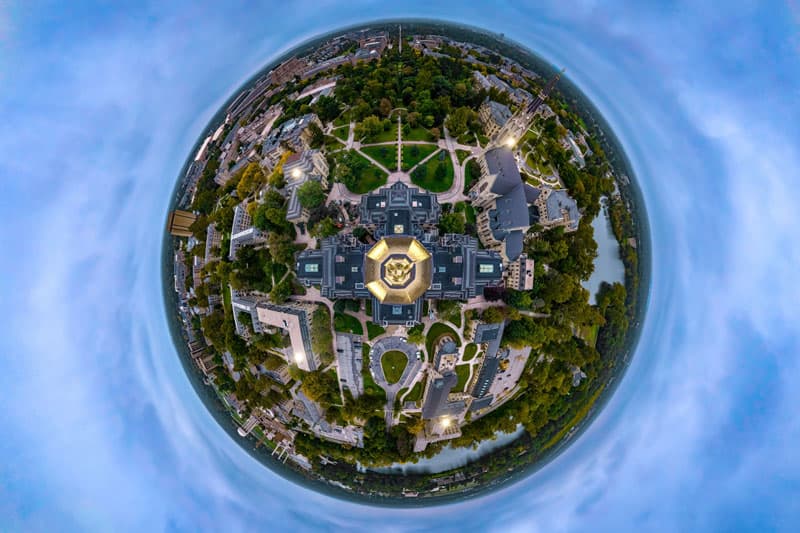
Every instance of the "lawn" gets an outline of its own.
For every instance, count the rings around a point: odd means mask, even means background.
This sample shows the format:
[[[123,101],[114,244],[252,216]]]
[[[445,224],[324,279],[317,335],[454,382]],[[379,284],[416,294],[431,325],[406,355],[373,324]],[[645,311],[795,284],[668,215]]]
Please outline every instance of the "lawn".
[[[359,312],[361,303],[360,300],[354,299],[350,299],[343,298],[337,299],[334,303],[334,311],[339,312],[344,312],[346,311]]]
[[[352,192],[356,194],[365,194],[386,184],[387,178],[387,174],[383,171],[374,165],[362,155],[353,149],[349,151],[344,152],[346,163],[351,169],[352,174],[346,179],[342,180],[347,188]]]
[[[363,328],[359,320],[351,314],[336,312],[334,315],[334,328],[336,332],[351,333],[357,335],[363,335]]]
[[[469,161],[465,168],[464,185],[464,189],[463,191],[465,195],[472,186],[480,177],[480,167],[474,159]]]
[[[380,132],[374,135],[366,137],[361,140],[362,144],[368,144],[386,142],[397,142],[397,127],[396,122],[393,122],[389,129]]]
[[[438,149],[437,145],[403,145],[402,150],[402,169],[406,172],[426,157]]]
[[[406,367],[408,362],[408,358],[404,352],[397,350],[389,350],[382,355],[381,360],[381,366],[387,381],[390,384],[396,383],[401,378],[402,374]]]
[[[368,360],[370,347],[366,342],[362,346],[362,352],[365,363],[362,368],[362,376],[364,383],[365,394],[371,396],[376,396],[381,397],[385,402],[386,396],[385,391],[375,383],[369,370],[369,366],[366,362]]]
[[[421,400],[423,393],[424,387],[423,380],[419,380],[414,386],[404,399],[404,401],[417,401]]]
[[[432,325],[429,330],[426,337],[426,349],[431,361],[433,357],[433,351],[436,341],[443,335],[448,334],[452,337],[456,344],[460,346],[460,339],[456,331],[446,324],[441,322],[437,322]]]
[[[344,127],[334,128],[332,131],[333,135],[342,140],[346,142],[349,132],[349,126],[342,126]]]
[[[465,348],[463,357],[463,361],[468,361],[472,360],[475,356],[477,352],[477,345],[473,343],[469,343]]]
[[[455,371],[459,380],[454,388],[454,390],[458,392],[462,392],[465,390],[470,374],[470,365],[466,364],[455,365]]]
[[[391,172],[395,171],[397,167],[397,144],[392,144],[390,145],[386,145],[362,147],[361,151],[374,159],[385,167]]]
[[[471,204],[466,204],[464,212],[467,223],[476,224],[476,214],[474,209]]]
[[[446,191],[451,187],[454,177],[454,172],[451,160],[447,156],[446,152],[439,152],[445,155],[444,159],[440,159],[440,155],[435,156],[423,165],[416,168],[411,176],[411,181],[416,185],[431,192],[442,192]]]
[[[426,129],[422,127],[418,127],[410,130],[409,134],[403,136],[403,140],[412,141],[422,141],[435,142],[433,135]]]
[[[371,340],[378,336],[382,334],[386,331],[383,327],[368,320],[367,324],[368,336],[370,340]]]
[[[465,159],[470,155],[470,152],[465,150],[456,150],[456,154],[459,164],[462,164]]]

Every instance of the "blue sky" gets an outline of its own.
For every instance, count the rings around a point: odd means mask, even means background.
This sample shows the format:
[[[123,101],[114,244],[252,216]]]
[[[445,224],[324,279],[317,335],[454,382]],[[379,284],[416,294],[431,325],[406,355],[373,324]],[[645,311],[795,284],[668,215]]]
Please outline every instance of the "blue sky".
[[[800,191],[800,4],[796,2],[635,2],[447,2],[299,1],[289,10],[280,3],[153,3],[124,7],[115,3],[0,2],[0,243],[0,295],[7,312],[0,328],[0,454],[0,524],[6,530],[307,530],[345,526],[352,530],[461,529],[516,531],[635,530],[795,530],[800,520],[800,419],[797,415],[800,342],[800,249],[798,243]],[[194,394],[177,359],[164,322],[158,256],[168,198],[184,158],[212,114],[237,86],[273,55],[317,33],[362,20],[405,15],[452,19],[501,31],[563,67],[605,115],[626,147],[646,199],[653,239],[653,287],[642,340],[631,367],[613,400],[590,428],[569,450],[534,476],[498,493],[445,508],[388,511],[345,503],[303,490],[256,464],[214,422]]]

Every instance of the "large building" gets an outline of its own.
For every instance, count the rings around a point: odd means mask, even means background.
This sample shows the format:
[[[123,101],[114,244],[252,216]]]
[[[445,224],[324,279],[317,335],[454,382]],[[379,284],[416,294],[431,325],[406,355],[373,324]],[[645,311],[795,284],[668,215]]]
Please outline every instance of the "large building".
[[[169,213],[167,225],[169,231],[172,235],[182,237],[191,237],[192,233],[190,226],[196,221],[196,215],[191,212],[179,210],[176,210]]]
[[[309,180],[319,181],[323,188],[327,189],[329,167],[323,154],[318,150],[305,150],[299,153],[293,154],[286,159],[283,165],[283,172],[285,179],[288,198],[287,209],[287,219],[293,223],[307,222],[310,212],[300,204],[297,189]]]
[[[479,345],[485,354],[480,370],[470,393],[474,399],[469,407],[472,412],[489,406],[494,398],[488,393],[499,367],[499,350],[505,326],[504,322],[487,324],[483,323],[475,327],[473,342]]]
[[[300,76],[307,67],[307,63],[295,57],[291,57],[273,69],[269,75],[269,79],[272,85],[282,85],[291,80],[296,76]]]
[[[562,189],[551,189],[543,188],[541,189],[535,189],[532,196],[535,214],[537,218],[537,223],[546,228],[561,226],[568,232],[577,230],[580,222],[580,213],[576,201],[569,196],[566,190]]]
[[[523,182],[513,154],[509,149],[503,147],[489,150],[478,160],[482,176],[469,192],[473,205],[483,209],[477,217],[478,233],[483,245],[500,253],[506,263],[518,260],[523,251],[524,237],[530,225],[530,217],[526,189],[532,187]]]
[[[247,204],[243,202],[239,204],[235,207],[230,241],[229,254],[229,260],[235,261],[238,249],[246,245],[254,245],[262,242],[266,239],[266,235],[253,225],[252,220],[247,211]]]
[[[506,105],[488,99],[483,102],[479,109],[479,117],[483,125],[486,136],[492,138],[502,129],[513,115],[511,111]]]
[[[270,303],[257,303],[256,310],[258,320],[265,325],[285,330],[289,333],[291,344],[290,353],[283,353],[288,361],[295,364],[303,371],[316,371],[320,365],[319,356],[313,352],[311,336],[311,316],[315,306],[311,304],[293,302],[282,305],[277,305]]]
[[[502,284],[502,259],[496,252],[478,249],[477,240],[466,235],[450,234],[439,237],[436,227],[441,209],[435,196],[399,182],[363,197],[360,206],[360,223],[370,231],[377,242],[371,245],[364,244],[348,233],[323,240],[320,250],[308,250],[300,253],[296,266],[297,277],[305,286],[317,285],[325,298],[372,298],[373,321],[383,325],[397,324],[412,325],[420,321],[423,299],[465,300],[483,294],[484,289]]]

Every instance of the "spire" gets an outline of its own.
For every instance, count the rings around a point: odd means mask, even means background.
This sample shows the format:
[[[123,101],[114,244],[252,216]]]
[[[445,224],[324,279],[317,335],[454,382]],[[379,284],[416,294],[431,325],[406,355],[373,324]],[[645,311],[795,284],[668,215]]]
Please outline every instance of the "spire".
[[[545,88],[530,104],[527,109],[527,114],[534,114],[547,98],[566,69],[562,67],[562,70],[558,73],[550,80]]]

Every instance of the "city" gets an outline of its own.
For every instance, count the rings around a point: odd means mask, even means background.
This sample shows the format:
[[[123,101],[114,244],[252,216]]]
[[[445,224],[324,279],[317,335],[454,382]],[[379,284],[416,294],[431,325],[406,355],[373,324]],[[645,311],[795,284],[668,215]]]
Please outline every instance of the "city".
[[[636,240],[631,216],[620,191],[628,178],[615,172],[583,120],[555,97],[561,73],[544,76],[484,46],[440,35],[404,33],[404,26],[393,30],[363,30],[329,38],[306,55],[288,57],[235,97],[226,108],[223,120],[203,139],[179,187],[178,207],[167,220],[174,240],[174,285],[189,355],[238,424],[238,434],[264,445],[274,459],[353,492],[418,497],[424,491],[462,490],[502,471],[482,466],[445,476],[376,482],[377,468],[433,457],[446,446],[465,447],[524,429],[522,449],[506,459],[513,466],[568,439],[601,393],[625,341],[630,313],[625,288],[636,276]],[[626,284],[603,285],[591,306],[585,284],[597,253],[590,222],[605,211],[610,219],[625,267]],[[346,482],[357,471],[361,486]]]

